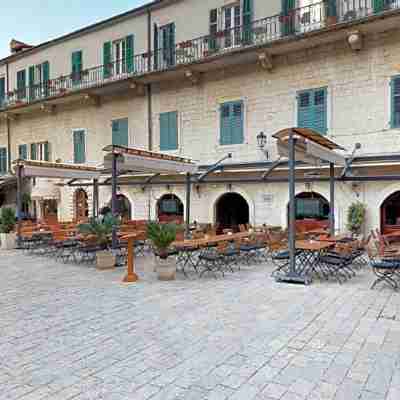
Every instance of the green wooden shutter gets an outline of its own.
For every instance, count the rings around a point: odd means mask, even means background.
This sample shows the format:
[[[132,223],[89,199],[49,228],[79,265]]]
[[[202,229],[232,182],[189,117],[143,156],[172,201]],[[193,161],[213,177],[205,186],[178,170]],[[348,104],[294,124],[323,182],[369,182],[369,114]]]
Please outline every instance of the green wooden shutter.
[[[220,144],[222,145],[226,145],[231,144],[232,140],[231,133],[230,120],[231,122],[231,110],[230,103],[226,103],[221,105],[220,110]]]
[[[112,46],[111,42],[105,42],[103,46],[103,76],[105,79],[110,77],[112,73]]]
[[[20,99],[24,99],[26,96],[26,71],[24,70],[22,70],[17,72],[17,98]]]
[[[48,61],[47,61],[42,64],[42,68],[43,80],[42,84],[44,91],[43,89],[44,94],[46,97],[50,95],[50,85],[49,87],[50,79],[50,66]]]
[[[0,78],[0,107],[2,107],[4,103],[5,99],[6,89],[5,82],[5,78]]]
[[[386,0],[373,0],[373,8],[375,13],[378,13],[383,11],[385,7]]]
[[[162,36],[162,43],[163,63],[165,67],[169,67],[175,65],[175,23],[171,23],[161,28]]]
[[[128,118],[124,119],[116,120],[112,121],[112,144],[115,145],[123,146],[128,147],[129,143],[129,133]]]
[[[3,148],[0,148],[0,174],[5,174],[7,171],[7,150],[4,146]]]
[[[231,140],[232,140],[231,144],[242,144],[244,139],[243,128],[243,102],[242,101],[238,102],[231,103]]]
[[[25,144],[21,144],[23,145],[19,145],[18,150],[18,155],[19,159],[26,160],[27,158],[27,145]]]
[[[74,152],[74,163],[77,163],[82,164],[86,162],[85,158],[85,131],[81,130],[77,131],[73,131]]]
[[[83,66],[82,63],[82,52],[80,49],[79,51],[75,51],[73,52],[71,57],[72,65],[72,82],[75,84],[80,82],[81,78],[81,74]]]
[[[248,44],[252,43],[252,31],[253,9],[253,0],[243,0],[243,42],[244,44]]]
[[[30,66],[28,70],[29,89],[29,98],[30,100],[34,100],[36,97],[35,78],[35,68],[34,66]]]
[[[326,88],[314,90],[313,95],[314,96],[313,101],[313,115],[314,113],[313,129],[318,132],[322,134],[327,134],[327,92]]]
[[[396,128],[400,127],[400,76],[396,76],[391,79],[391,84],[390,82],[391,90],[391,128]]]
[[[154,24],[153,35],[155,36],[153,37],[154,43],[154,69],[156,70],[158,69],[159,59],[159,36],[158,38],[159,32],[157,24]]]
[[[327,16],[329,17],[333,17],[337,16],[337,1],[335,0],[328,0],[327,7]]]
[[[126,61],[127,73],[131,73],[135,71],[134,56],[134,35],[130,35],[126,37]]]
[[[218,30],[218,9],[212,9],[211,11],[210,9],[209,20],[209,34],[210,36],[208,42],[209,51],[213,51],[217,50],[217,37],[216,37]]]
[[[322,134],[327,134],[327,89],[325,88],[320,89],[310,90],[302,92],[298,95],[298,126],[312,129]]]
[[[169,146],[171,150],[175,150],[178,149],[178,124],[177,126],[178,120],[178,115],[176,111],[174,112],[169,112]]]
[[[295,0],[282,0],[282,6],[281,27],[281,31],[282,35],[289,35],[294,33],[295,31],[295,24],[296,18],[295,20],[294,10],[296,7]]]
[[[160,116],[160,150],[162,151],[169,150],[169,118],[168,113],[161,113]]]
[[[36,143],[31,143],[30,148],[30,159],[33,160],[37,160],[37,147]]]
[[[44,161],[50,161],[50,146],[49,142],[45,142],[43,145],[44,157]]]

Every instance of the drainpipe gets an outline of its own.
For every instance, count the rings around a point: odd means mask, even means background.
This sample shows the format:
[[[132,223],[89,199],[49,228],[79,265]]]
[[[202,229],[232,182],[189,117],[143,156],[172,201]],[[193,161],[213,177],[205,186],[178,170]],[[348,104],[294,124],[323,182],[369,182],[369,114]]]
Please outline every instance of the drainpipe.
[[[7,139],[7,156],[8,168],[8,172],[11,173],[11,132],[10,121],[8,117],[6,119]],[[7,95],[9,92],[9,65],[7,61],[6,66],[6,89]]]
[[[147,86],[147,102],[148,124],[148,150],[151,151],[153,150],[153,143],[152,108],[152,86],[150,82]],[[152,27],[151,22],[152,18],[151,11],[149,8],[147,16],[147,42],[148,40],[147,51],[148,55],[147,60],[148,64],[147,67],[149,73],[152,67],[151,46],[151,31]]]

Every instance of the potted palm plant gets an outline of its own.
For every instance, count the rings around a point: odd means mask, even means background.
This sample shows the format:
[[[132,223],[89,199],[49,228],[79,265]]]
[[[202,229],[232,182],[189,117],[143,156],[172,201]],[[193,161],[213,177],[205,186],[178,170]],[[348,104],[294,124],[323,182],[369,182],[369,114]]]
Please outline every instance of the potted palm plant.
[[[174,280],[176,276],[176,262],[170,257],[171,253],[171,244],[176,240],[177,228],[175,224],[161,224],[154,222],[149,222],[147,230],[148,237],[153,245],[156,262],[155,269],[158,275],[158,279],[165,281]]]
[[[116,262],[116,256],[111,252],[110,245],[110,238],[112,234],[113,226],[119,225],[119,220],[108,213],[102,218],[92,218],[88,223],[80,224],[78,227],[80,233],[92,238],[95,243],[100,249],[96,253],[96,268],[101,270],[114,269]]]
[[[1,249],[6,250],[14,249],[16,242],[16,234],[14,231],[16,220],[15,210],[11,208],[2,208],[0,218],[0,231]]]

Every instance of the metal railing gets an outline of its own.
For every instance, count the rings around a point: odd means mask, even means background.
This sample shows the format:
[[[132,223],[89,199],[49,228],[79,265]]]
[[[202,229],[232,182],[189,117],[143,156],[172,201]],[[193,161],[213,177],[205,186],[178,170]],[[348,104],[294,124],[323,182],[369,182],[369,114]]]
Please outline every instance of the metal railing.
[[[308,6],[289,10],[288,12],[254,21],[250,24],[219,31],[212,35],[207,35],[178,43],[175,47],[158,49],[149,53],[135,55],[131,60],[125,59],[118,60],[111,63],[83,70],[74,74],[63,76],[41,83],[17,89],[13,92],[7,93],[0,103],[0,109],[27,104],[51,98],[60,97],[84,89],[99,87],[105,84],[145,75],[149,73],[166,71],[180,65],[187,65],[231,52],[241,48],[261,45],[286,38],[321,29],[330,24],[352,21],[391,10],[400,8],[400,0],[383,0],[378,9],[374,9],[374,0],[338,0],[334,3],[330,0],[326,0]]]

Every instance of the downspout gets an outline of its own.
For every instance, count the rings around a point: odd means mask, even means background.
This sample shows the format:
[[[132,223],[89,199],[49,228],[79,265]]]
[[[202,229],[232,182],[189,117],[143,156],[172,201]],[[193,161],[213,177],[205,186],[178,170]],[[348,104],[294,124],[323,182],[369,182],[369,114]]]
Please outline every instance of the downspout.
[[[150,82],[147,86],[147,106],[148,128],[148,150],[151,151],[153,150],[153,143],[152,108],[152,87]],[[152,18],[151,11],[149,8],[147,15],[147,39],[148,43],[147,50],[148,55],[147,60],[148,64],[147,67],[149,73],[152,69],[151,44],[151,30],[152,26],[151,24]]]
[[[10,121],[8,117],[6,119],[7,139],[7,156],[8,168],[8,172],[11,173],[11,132]],[[6,62],[6,92],[8,95],[9,91],[9,64],[10,63]]]

